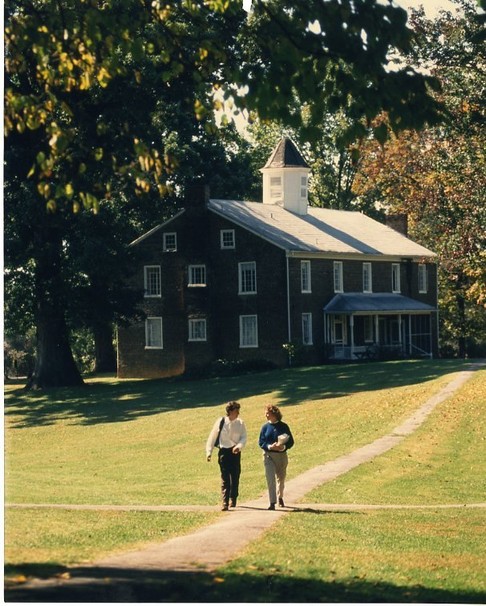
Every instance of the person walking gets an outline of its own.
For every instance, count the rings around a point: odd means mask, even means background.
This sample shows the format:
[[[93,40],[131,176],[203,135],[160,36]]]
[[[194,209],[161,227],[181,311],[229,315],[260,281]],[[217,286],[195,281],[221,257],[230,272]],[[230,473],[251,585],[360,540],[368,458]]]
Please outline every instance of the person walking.
[[[209,435],[206,445],[206,453],[207,461],[210,462],[214,446],[219,447],[218,459],[221,475],[222,511],[227,511],[229,507],[236,507],[239,490],[239,484],[241,472],[241,451],[247,442],[247,434],[245,424],[239,417],[241,405],[235,401],[231,401],[226,404],[226,416],[221,418],[216,421]]]
[[[286,507],[283,500],[288,459],[287,451],[294,445],[294,439],[288,425],[282,421],[282,414],[280,410],[277,406],[270,405],[265,408],[265,414],[267,421],[262,427],[259,438],[259,445],[263,452],[263,458],[265,473],[270,501],[269,510],[275,510],[275,506],[277,502],[277,488],[278,490],[278,502],[280,507]]]

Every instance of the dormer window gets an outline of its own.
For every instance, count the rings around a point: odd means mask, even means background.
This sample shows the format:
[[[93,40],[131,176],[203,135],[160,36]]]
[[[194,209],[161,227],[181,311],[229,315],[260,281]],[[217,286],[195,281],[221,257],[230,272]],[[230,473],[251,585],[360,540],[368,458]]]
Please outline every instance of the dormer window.
[[[276,200],[281,199],[282,195],[282,177],[278,176],[280,177],[270,177],[270,198],[274,200]]]

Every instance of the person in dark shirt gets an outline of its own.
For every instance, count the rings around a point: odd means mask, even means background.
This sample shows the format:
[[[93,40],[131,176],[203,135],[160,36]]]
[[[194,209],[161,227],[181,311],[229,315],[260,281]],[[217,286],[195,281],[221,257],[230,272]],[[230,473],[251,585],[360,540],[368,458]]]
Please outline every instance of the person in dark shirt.
[[[282,414],[277,406],[270,405],[265,408],[265,414],[267,421],[261,429],[259,440],[259,445],[263,452],[263,458],[270,503],[269,510],[275,510],[275,506],[277,502],[277,488],[278,490],[278,503],[280,507],[285,507],[283,499],[288,458],[287,452],[294,444],[294,440],[290,429],[288,425],[282,421]]]

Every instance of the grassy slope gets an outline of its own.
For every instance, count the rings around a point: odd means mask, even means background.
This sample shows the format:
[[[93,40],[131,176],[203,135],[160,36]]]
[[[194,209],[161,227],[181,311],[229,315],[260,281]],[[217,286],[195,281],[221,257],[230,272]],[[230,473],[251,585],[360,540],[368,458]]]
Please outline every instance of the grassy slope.
[[[300,601],[407,601],[483,602],[486,598],[486,578],[484,574],[486,555],[486,514],[484,509],[447,509],[433,508],[345,512],[339,513],[312,511],[287,516],[258,542],[251,545],[243,555],[217,573],[227,580],[226,592],[232,592],[249,570],[254,571],[246,581],[254,592],[262,591],[262,601],[297,600],[300,591]],[[486,491],[484,464],[486,457],[486,437],[484,413],[486,402],[486,371],[480,371],[452,398],[442,403],[418,431],[390,452],[313,491],[305,497],[307,502],[332,503],[416,504],[428,505],[483,502]]]
[[[147,504],[212,504],[218,501],[219,480],[216,462],[206,464],[204,450],[207,434],[217,416],[224,413],[222,402],[235,398],[242,403],[242,417],[247,424],[249,441],[243,455],[242,499],[253,498],[265,490],[260,451],[257,442],[265,404],[278,402],[294,432],[297,445],[291,455],[289,478],[311,467],[361,446],[392,429],[411,413],[417,406],[450,380],[448,373],[460,368],[462,364],[428,361],[298,369],[233,378],[192,382],[174,381],[92,381],[84,388],[72,390],[55,390],[46,395],[27,394],[18,389],[7,393],[6,432],[6,502],[33,503]]]
[[[224,399],[239,398],[251,438],[244,457],[243,498],[255,496],[264,490],[263,472],[256,442],[265,403],[279,402],[296,435],[297,445],[291,456],[290,476],[362,445],[394,428],[415,408],[452,379],[452,373],[465,367],[461,363],[430,361],[297,369],[238,378],[193,382],[169,381],[91,382],[86,388],[38,395],[11,390],[7,397],[7,454],[6,481],[8,502],[135,503],[217,503],[218,467],[204,462],[204,443],[211,424],[221,412]],[[302,580],[312,601],[327,585],[349,597],[348,590],[369,577],[376,586],[409,587],[422,582],[425,569],[427,587],[444,584],[480,589],[476,561],[483,554],[478,539],[483,511],[445,512],[374,512],[354,514],[292,514],[223,572],[226,583],[212,598],[226,600],[232,591],[266,586],[261,596],[288,601],[277,587],[280,578],[282,592],[301,591]],[[480,438],[484,454],[484,429],[480,412],[484,407],[484,372],[482,384],[478,378],[435,412],[424,428],[392,452],[315,491],[304,500],[344,502],[445,502],[477,501],[483,489],[477,478],[479,464],[476,449]],[[136,514],[108,514],[31,510],[7,512],[7,561],[27,563],[70,563],[159,538],[177,524],[176,532],[184,532],[208,519],[204,514]],[[92,538],[71,553],[68,548],[80,533]],[[444,484],[459,464],[460,478],[444,492]],[[447,554],[447,566],[438,559],[438,552]],[[247,593],[247,601],[255,601],[257,596]],[[27,549],[19,556],[21,544]],[[79,522],[73,527],[71,516]]]

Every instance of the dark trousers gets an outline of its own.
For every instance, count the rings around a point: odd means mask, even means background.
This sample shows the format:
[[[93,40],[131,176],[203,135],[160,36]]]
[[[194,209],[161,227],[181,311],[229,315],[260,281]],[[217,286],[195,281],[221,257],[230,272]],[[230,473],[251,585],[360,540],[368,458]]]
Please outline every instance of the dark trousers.
[[[220,467],[222,484],[221,486],[222,494],[222,499],[224,503],[228,503],[230,499],[235,501],[238,496],[240,473],[241,475],[241,453],[235,454],[233,453],[231,448],[219,448],[218,461]]]

